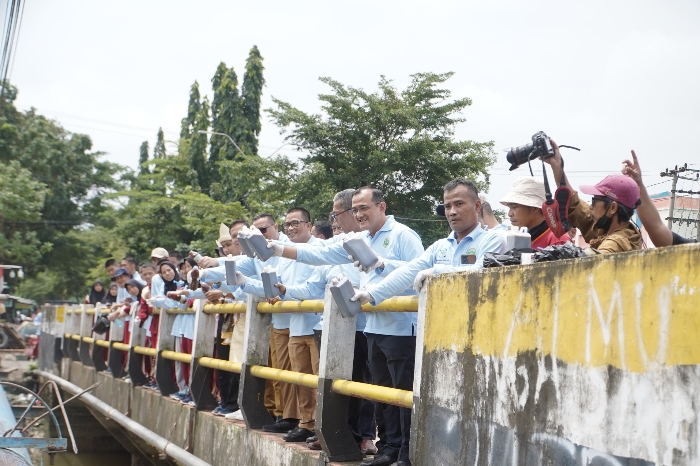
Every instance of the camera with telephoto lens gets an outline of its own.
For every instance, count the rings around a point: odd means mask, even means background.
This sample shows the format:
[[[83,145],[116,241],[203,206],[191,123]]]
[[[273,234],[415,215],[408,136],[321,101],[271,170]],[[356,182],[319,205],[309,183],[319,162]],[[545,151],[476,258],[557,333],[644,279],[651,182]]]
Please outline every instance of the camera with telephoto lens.
[[[506,150],[507,154],[506,156],[507,160],[511,165],[509,169],[511,171],[515,169],[521,165],[537,158],[544,159],[554,155],[554,151],[549,138],[544,132],[540,131],[532,136],[532,142],[528,144],[512,148]]]

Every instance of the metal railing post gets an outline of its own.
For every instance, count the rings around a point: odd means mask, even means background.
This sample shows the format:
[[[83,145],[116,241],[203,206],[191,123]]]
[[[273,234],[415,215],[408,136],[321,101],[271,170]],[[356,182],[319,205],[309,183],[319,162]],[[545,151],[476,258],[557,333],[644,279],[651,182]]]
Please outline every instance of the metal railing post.
[[[327,286],[324,301],[323,328],[321,340],[321,353],[320,357],[316,412],[316,432],[329,462],[362,460],[363,456],[348,425],[349,396],[337,394],[332,391],[333,380],[339,379],[350,380],[352,376],[356,326],[357,317],[347,318],[342,316]]]
[[[251,374],[251,366],[258,365],[267,366],[269,359],[271,323],[271,314],[264,314],[257,311],[258,302],[264,302],[264,299],[248,294],[245,331],[244,351],[238,402],[248,429],[260,429],[264,425],[273,423],[273,418],[265,407],[264,402],[265,387],[266,381]]]
[[[210,387],[213,371],[203,366],[200,366],[198,362],[201,357],[213,357],[216,332],[216,314],[206,314],[202,311],[207,300],[201,299],[197,299],[192,307],[195,309],[195,329],[192,348],[192,362],[190,365],[190,391],[195,403],[196,409],[207,409],[215,407],[216,401],[211,391]]]
[[[117,349],[113,346],[115,342],[123,342],[124,336],[124,325],[129,324],[122,320],[122,326],[117,325],[117,321],[115,318],[115,321],[111,322],[109,332],[109,338],[110,344],[108,352],[108,365],[114,378],[120,378],[125,375],[124,364],[123,365],[124,352]]]
[[[174,344],[175,341],[172,332],[174,322],[176,315],[168,314],[165,308],[162,308],[160,312],[158,336],[156,350],[157,348],[155,367],[155,374],[156,382],[163,396],[168,396],[179,391],[173,376],[173,362],[160,356],[163,350],[175,351]]]
[[[83,337],[92,337],[92,320],[93,316],[87,314],[88,305],[80,305],[82,312],[80,316],[80,331],[79,352],[79,356],[81,361],[84,365],[92,367],[94,365],[90,355],[91,345],[90,343],[83,341]]]
[[[136,322],[136,317],[140,309],[140,303],[132,307],[131,313],[130,330],[131,334],[130,336],[128,360],[128,372],[134,386],[139,386],[148,383],[148,379],[144,373],[143,368],[143,355],[134,352],[133,348],[136,346],[145,346],[146,334],[146,330],[140,324],[144,322]]]
[[[98,372],[103,371],[107,368],[106,359],[106,353],[108,356],[108,348],[106,348],[99,346],[93,341],[91,355],[93,365]],[[95,314],[93,322],[96,322],[103,314],[104,304],[98,303],[95,308]],[[102,333],[93,333],[93,339],[107,339],[108,334],[106,332]]]

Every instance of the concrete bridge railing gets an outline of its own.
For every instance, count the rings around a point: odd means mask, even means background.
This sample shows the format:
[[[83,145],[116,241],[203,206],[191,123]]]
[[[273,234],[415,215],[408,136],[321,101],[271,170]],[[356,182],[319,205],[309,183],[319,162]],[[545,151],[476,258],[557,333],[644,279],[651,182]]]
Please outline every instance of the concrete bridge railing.
[[[113,326],[109,340],[90,334],[94,315],[101,311],[82,307],[48,309],[43,323],[40,360],[43,370],[55,370],[62,356],[102,371],[106,368],[103,350],[115,376],[121,371],[123,354],[127,354],[131,375],[139,375],[143,356],[156,357],[156,377],[164,396],[176,390],[171,374],[172,360],[190,362],[192,391],[198,410],[214,406],[209,384],[214,369],[242,373],[239,400],[248,429],[257,429],[271,420],[262,402],[265,380],[276,380],[317,388],[317,430],[328,461],[358,460],[357,447],[347,429],[347,396],[354,396],[413,408],[411,455],[415,465],[509,464],[526,466],[544,464],[599,465],[700,464],[700,299],[700,245],[691,245],[557,262],[433,276],[419,298],[397,298],[367,312],[417,311],[419,323],[414,390],[410,392],[351,382],[355,321],[341,316],[328,292],[324,301],[268,305],[252,298],[246,303],[215,306],[197,302],[191,311],[196,313],[196,329],[192,355],[175,352],[170,338],[161,338],[156,349],[143,347],[143,335],[135,328],[129,346],[121,343],[120,329]],[[324,312],[321,364],[319,376],[267,368],[271,312]],[[246,312],[244,363],[240,364],[212,358],[215,331],[214,314]],[[169,335],[174,313],[161,312],[160,335]]]

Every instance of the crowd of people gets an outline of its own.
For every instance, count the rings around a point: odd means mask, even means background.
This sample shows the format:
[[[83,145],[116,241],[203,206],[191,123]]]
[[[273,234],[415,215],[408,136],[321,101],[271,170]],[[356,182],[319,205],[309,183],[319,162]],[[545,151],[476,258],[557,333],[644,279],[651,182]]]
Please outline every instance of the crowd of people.
[[[152,309],[187,308],[195,298],[215,303],[245,301],[248,295],[265,296],[262,273],[276,271],[278,296],[267,301],[323,299],[326,285],[337,282],[339,275],[348,279],[356,290],[352,300],[375,305],[391,297],[419,294],[427,277],[441,273],[481,269],[486,253],[505,253],[509,227],[499,224],[493,214],[493,209],[473,181],[457,178],[444,185],[443,203],[436,212],[446,217],[451,233],[425,249],[418,234],[389,214],[391,207],[381,191],[370,186],[343,190],[335,195],[329,220],[312,223],[310,214],[303,206],[289,209],[281,223],[270,213],[259,213],[249,222],[241,218],[221,227],[215,257],[193,254],[183,259],[178,252],[155,247],[149,261],[137,267],[137,261],[128,255],[119,263],[111,259],[104,265],[112,280],[109,289],[96,280],[86,300],[91,304],[103,303],[110,306],[109,320],[124,322],[125,342],[132,324],[147,329],[148,345],[155,347],[158,338],[174,338],[177,351],[191,353],[194,328],[194,314],[177,314],[170,335],[158,335],[158,317]],[[580,186],[580,192],[593,196],[590,204],[581,199],[564,174],[563,161],[553,140],[554,155],[546,159],[557,181],[562,180],[572,192],[567,208],[569,221],[598,253],[613,253],[643,249],[642,235],[632,219],[635,209],[655,246],[667,246],[692,241],[678,236],[663,224],[643,185],[640,167],[635,155],[624,163],[623,174],[610,175],[594,186]],[[411,312],[370,312],[357,315],[352,380],[412,391],[418,315]],[[411,409],[351,398],[348,422],[359,448],[367,457],[362,466],[410,466],[409,451]],[[270,367],[318,375],[322,315],[309,313],[273,313],[270,343]],[[321,449],[315,431],[316,389],[278,382],[269,382],[266,389],[265,404],[276,421],[263,427],[266,432],[282,433],[286,442],[306,442],[311,449]],[[528,231],[533,249],[571,242],[570,233],[554,234],[542,211],[546,190],[543,181],[532,177],[519,177],[501,202],[507,209],[511,225]],[[242,363],[245,314],[221,314],[217,316],[216,357]],[[242,419],[237,402],[239,375],[221,370],[216,378],[220,404],[212,413],[231,419]],[[242,235],[263,234],[273,255],[265,261],[244,255],[238,238]],[[379,257],[373,265],[363,265],[344,250],[343,241],[360,237]],[[171,396],[183,403],[194,404],[190,395],[187,364],[177,362],[175,374],[180,391]],[[226,260],[236,260],[236,277],[226,277]],[[146,388],[158,389],[152,377],[153,364],[146,364],[145,370],[152,378]]]

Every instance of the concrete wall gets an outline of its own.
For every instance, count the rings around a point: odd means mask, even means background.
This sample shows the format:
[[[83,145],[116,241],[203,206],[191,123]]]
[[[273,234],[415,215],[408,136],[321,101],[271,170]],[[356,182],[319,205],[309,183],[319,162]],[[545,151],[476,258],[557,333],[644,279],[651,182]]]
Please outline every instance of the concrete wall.
[[[413,431],[414,465],[558,464],[635,465],[651,464],[700,464],[700,337],[700,245],[604,256],[587,259],[446,275],[430,281],[421,320],[425,322],[422,353],[418,354],[415,396],[420,396]]]

